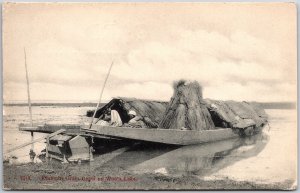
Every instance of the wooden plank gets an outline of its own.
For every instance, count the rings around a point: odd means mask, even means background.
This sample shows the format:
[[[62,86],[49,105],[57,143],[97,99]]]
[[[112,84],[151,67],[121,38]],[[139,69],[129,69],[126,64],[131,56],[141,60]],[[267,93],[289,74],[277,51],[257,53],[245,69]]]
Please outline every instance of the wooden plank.
[[[80,131],[81,125],[77,124],[41,124],[32,126],[30,125],[20,124],[19,126],[19,130],[22,131],[33,132],[48,133],[52,133],[57,131],[61,129],[65,129],[66,131],[66,133],[79,133]]]
[[[48,136],[49,138],[61,133],[65,132],[65,130],[63,129],[61,129],[53,133],[48,135],[34,140],[29,142],[27,142],[23,144],[13,148],[6,151],[6,153],[9,153],[16,150],[29,145],[36,142],[40,141],[47,138]]]
[[[49,140],[63,141],[67,141],[73,137],[69,135],[56,135],[50,138],[52,139]]]
[[[59,147],[55,145],[51,145],[51,143],[48,147],[48,153],[52,153],[50,152],[60,154],[62,155],[62,153]]]
[[[119,138],[126,139],[131,139],[145,141],[163,143],[167,144],[182,145],[187,145],[203,143],[218,141],[232,138],[239,137],[239,135],[234,133],[230,128],[211,130],[199,131],[166,129],[155,129],[137,128],[115,127],[93,125],[92,129],[88,129],[86,128],[82,129],[82,132],[93,134],[96,136],[103,136]]]

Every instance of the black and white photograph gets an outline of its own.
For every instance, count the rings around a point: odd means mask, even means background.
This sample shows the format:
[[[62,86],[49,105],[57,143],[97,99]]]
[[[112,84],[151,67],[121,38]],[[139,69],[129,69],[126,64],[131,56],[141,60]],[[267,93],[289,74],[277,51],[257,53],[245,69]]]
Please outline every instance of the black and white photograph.
[[[235,3],[173,2],[111,2],[69,3],[65,2],[37,3],[6,2],[2,4],[3,101],[2,152],[3,190],[293,190],[297,189],[297,11],[296,3],[278,2]]]

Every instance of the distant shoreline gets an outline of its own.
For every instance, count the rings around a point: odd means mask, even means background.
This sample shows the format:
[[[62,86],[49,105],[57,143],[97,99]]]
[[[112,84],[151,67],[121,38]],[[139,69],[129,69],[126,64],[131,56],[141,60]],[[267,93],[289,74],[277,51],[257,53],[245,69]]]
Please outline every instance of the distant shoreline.
[[[30,105],[35,106],[50,106],[67,107],[94,107],[98,104],[96,103],[53,103],[50,102],[46,103],[33,103]],[[3,106],[28,106],[28,103],[9,103],[5,104],[4,102]],[[100,106],[102,106],[103,105],[107,103],[101,103]]]
[[[61,103],[57,102],[53,103],[49,102],[44,102],[46,103],[32,103],[32,106],[45,106],[68,107],[94,107],[98,104],[96,103],[89,102],[77,103]],[[296,103],[294,102],[256,102],[259,104],[265,109],[296,109]],[[28,106],[28,103],[4,103],[3,106]],[[107,103],[101,103],[100,106],[102,106],[106,104]]]
[[[270,102],[266,103],[257,103],[261,105],[263,105],[261,106],[265,109],[296,109],[297,107],[296,103],[294,102]]]

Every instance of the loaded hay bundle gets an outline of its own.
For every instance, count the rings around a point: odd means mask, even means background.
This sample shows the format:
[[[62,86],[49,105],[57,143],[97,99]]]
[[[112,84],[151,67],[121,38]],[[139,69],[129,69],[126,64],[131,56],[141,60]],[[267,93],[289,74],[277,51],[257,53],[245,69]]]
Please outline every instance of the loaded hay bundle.
[[[231,101],[233,100],[227,101],[222,101],[207,99],[205,101],[216,127],[220,127],[225,128],[229,127],[235,129],[246,129],[250,127],[254,128],[254,129],[258,130],[268,123],[268,117],[264,110],[258,103],[252,102],[251,103],[243,101],[244,102]]]
[[[95,118],[99,118],[100,117],[107,112],[107,109],[115,110],[118,112],[123,123],[128,123],[129,119],[131,118],[127,115],[130,110],[134,110],[136,112],[137,116],[141,117],[143,122],[145,123],[145,127],[148,128],[157,128],[162,119],[164,113],[166,109],[168,103],[159,101],[144,100],[133,98],[118,97],[113,99],[108,103],[99,109],[98,109],[96,113]],[[93,116],[94,112],[94,110],[90,110],[86,112],[88,117],[89,117]]]
[[[169,103],[166,111],[159,126],[160,128],[171,129],[201,130],[208,130],[215,129],[215,127],[210,114],[203,100],[202,95],[202,88],[199,83],[195,81],[191,82],[183,80],[174,83],[174,94]]]

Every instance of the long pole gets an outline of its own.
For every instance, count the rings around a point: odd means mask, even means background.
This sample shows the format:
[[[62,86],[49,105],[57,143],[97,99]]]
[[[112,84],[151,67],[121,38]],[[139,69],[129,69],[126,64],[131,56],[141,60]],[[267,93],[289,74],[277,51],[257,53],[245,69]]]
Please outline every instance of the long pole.
[[[67,130],[63,129],[61,129],[53,133],[49,134],[48,135],[34,140],[30,142],[26,142],[26,143],[20,145],[6,151],[5,153],[9,153],[11,152],[19,149],[29,145],[33,143],[35,143],[45,139],[50,138],[61,133],[65,132]]]
[[[95,111],[94,111],[92,119],[90,123],[89,129],[91,128],[95,117],[97,111],[101,102],[102,96],[106,83],[111,71],[114,61],[111,63],[111,64],[106,77],[102,87],[98,103],[97,104]]]
[[[30,122],[31,126],[33,126],[32,115],[31,101],[30,96],[30,88],[28,74],[27,66],[26,55],[26,51],[24,47],[25,64],[26,73],[27,89],[28,103],[30,118]],[[33,132],[31,132],[31,133],[31,139],[33,142],[34,138]],[[31,149],[34,150],[34,145],[32,142]]]

